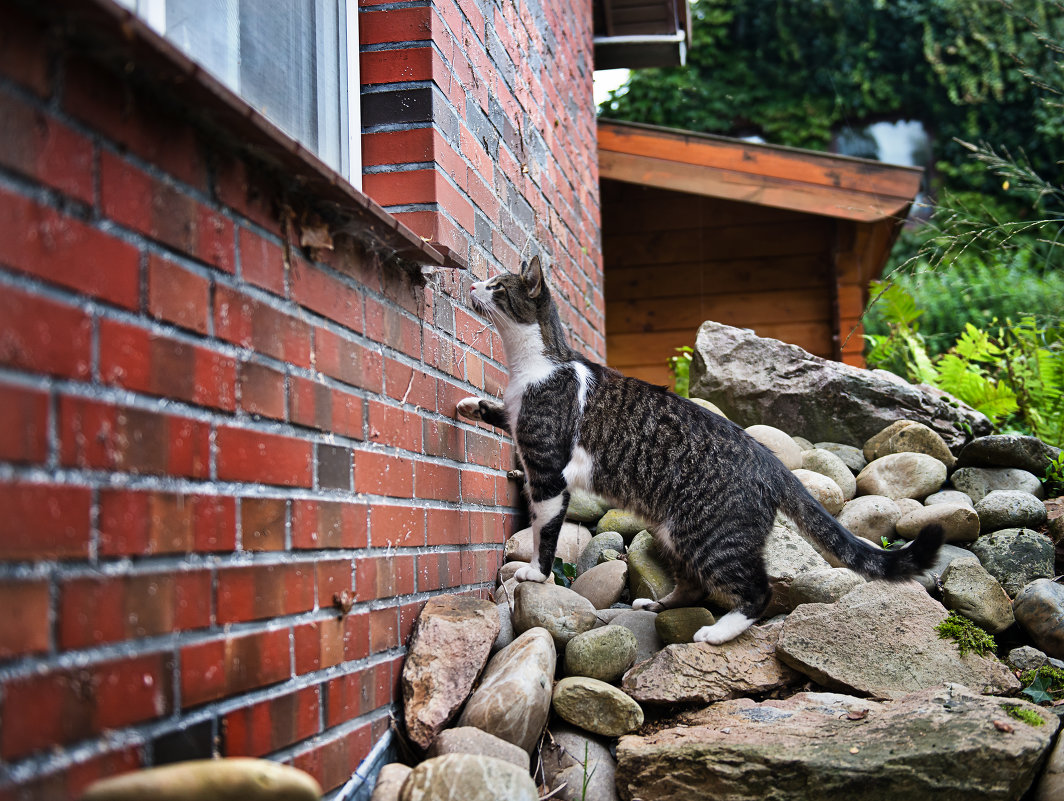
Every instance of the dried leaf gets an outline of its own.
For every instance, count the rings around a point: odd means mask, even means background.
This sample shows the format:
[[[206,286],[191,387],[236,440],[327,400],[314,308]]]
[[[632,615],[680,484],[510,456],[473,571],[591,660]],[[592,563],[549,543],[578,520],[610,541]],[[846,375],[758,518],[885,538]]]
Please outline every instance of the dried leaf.
[[[997,730],[1006,733],[1014,733],[1014,727],[1010,724],[1004,721],[1000,720],[994,720],[993,724]]]
[[[334,244],[327,224],[314,214],[310,218],[305,218],[300,226],[300,243],[302,247],[333,250]]]
[[[869,709],[862,709],[858,710],[852,710],[846,713],[846,719],[855,721],[857,720],[861,720],[867,717],[869,713]]]

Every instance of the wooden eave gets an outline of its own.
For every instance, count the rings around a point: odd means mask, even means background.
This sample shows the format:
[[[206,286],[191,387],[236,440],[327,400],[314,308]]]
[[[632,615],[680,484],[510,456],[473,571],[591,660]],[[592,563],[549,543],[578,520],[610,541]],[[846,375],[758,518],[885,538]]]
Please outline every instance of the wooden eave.
[[[686,53],[691,43],[691,14],[688,0],[594,0],[592,5],[595,69],[659,67],[681,65],[686,62]]]
[[[921,184],[922,169],[889,165],[879,162],[637,124],[600,120],[598,124],[598,150],[600,178],[860,222],[899,221],[904,220]]]

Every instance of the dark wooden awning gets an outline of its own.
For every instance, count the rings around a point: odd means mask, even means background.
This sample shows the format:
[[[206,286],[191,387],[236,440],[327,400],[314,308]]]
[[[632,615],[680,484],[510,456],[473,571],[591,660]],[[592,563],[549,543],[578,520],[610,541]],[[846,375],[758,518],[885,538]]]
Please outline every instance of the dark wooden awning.
[[[685,64],[687,48],[690,44],[690,11],[687,0],[595,0],[593,5],[594,21],[594,49],[595,69],[658,67]]]

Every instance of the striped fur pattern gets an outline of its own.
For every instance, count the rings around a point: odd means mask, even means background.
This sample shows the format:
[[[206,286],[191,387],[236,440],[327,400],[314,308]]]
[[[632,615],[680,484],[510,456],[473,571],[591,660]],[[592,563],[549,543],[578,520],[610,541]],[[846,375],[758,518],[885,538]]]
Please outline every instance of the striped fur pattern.
[[[779,509],[847,566],[870,578],[903,579],[930,566],[942,541],[942,529],[928,526],[908,548],[888,552],[850,534],[819,504],[773,454],[730,421],[659,387],[627,376],[578,356],[568,344],[537,258],[518,275],[505,274],[472,286],[473,304],[491,317],[503,340],[512,377],[503,402],[468,398],[458,405],[461,414],[511,431],[525,472],[537,561],[517,574],[518,579],[544,581],[549,577],[570,491],[577,487],[597,493],[651,521],[655,539],[676,573],[677,589],[664,599],[637,599],[634,606],[656,610],[698,602],[708,593],[731,602],[735,610],[697,633],[695,640],[719,644],[734,637],[758,619],[769,602],[770,590],[763,560],[764,546]]]

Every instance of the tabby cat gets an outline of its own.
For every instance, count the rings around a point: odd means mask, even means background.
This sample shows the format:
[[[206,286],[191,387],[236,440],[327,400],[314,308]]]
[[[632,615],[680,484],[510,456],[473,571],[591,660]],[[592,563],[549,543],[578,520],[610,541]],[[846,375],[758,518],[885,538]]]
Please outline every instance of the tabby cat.
[[[492,321],[502,338],[511,374],[503,402],[466,397],[458,405],[459,414],[510,431],[524,470],[532,521],[534,562],[515,573],[520,581],[546,581],[551,575],[558,537],[573,488],[591,491],[643,516],[676,575],[676,589],[660,599],[636,599],[632,606],[655,611],[699,602],[708,593],[734,605],[734,609],[694,634],[695,641],[719,644],[738,636],[763,614],[771,594],[762,553],[778,509],[851,569],[871,578],[903,579],[929,567],[944,537],[940,527],[928,525],[911,545],[887,552],[853,535],[836,521],[773,454],[730,421],[672,393],[580,357],[569,346],[537,256],[516,275],[507,273],[472,285],[472,304]]]

